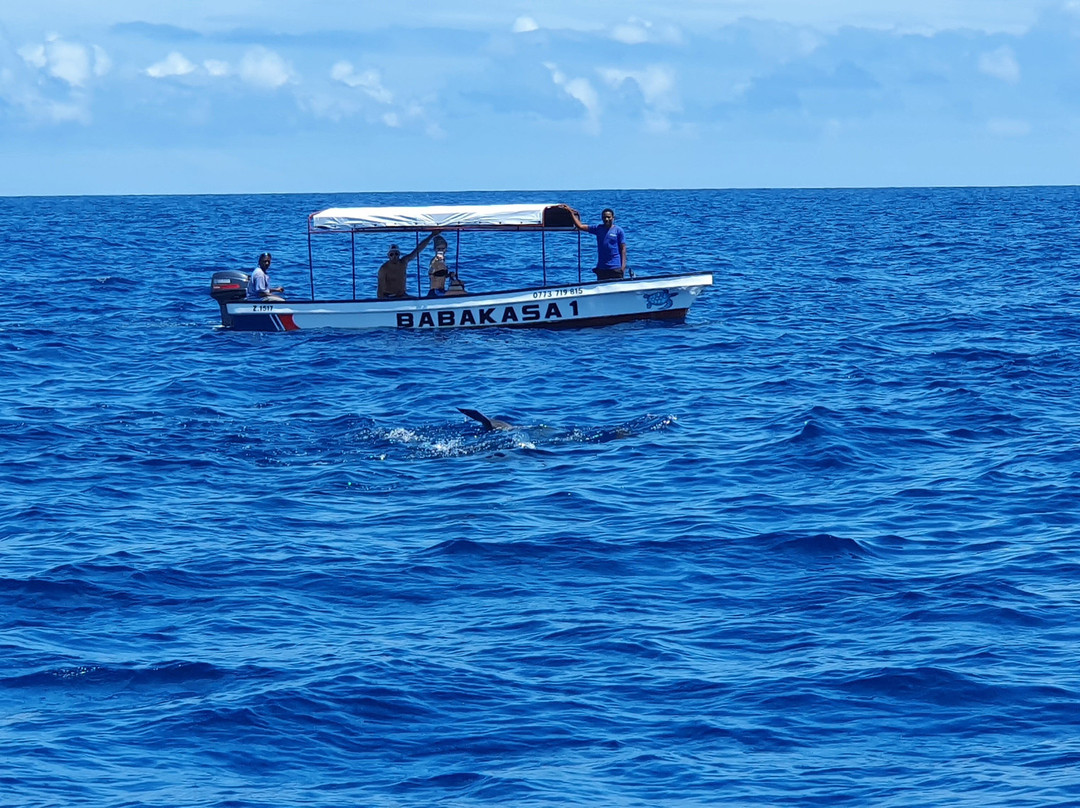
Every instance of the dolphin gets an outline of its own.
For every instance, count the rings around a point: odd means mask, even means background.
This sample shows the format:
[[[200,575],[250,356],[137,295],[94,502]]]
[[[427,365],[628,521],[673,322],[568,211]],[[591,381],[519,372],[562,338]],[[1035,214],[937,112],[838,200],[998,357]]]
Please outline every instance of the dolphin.
[[[456,408],[466,416],[481,423],[486,430],[492,431],[507,430],[514,429],[514,426],[502,420],[490,418],[476,410],[470,409]]]

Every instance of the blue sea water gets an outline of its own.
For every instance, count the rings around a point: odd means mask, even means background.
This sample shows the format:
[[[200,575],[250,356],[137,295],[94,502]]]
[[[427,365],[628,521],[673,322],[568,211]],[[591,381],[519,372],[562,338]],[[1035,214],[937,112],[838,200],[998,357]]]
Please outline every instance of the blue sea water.
[[[1080,423],[1078,408],[1080,188],[1003,188],[238,196],[0,199],[0,492],[0,806],[703,806],[707,805],[1044,806],[1080,804]],[[298,297],[309,293],[305,215],[322,206],[564,200],[595,221],[604,206],[616,208],[636,270],[709,269],[716,277],[682,325],[630,324],[591,330],[247,334],[223,332],[207,288],[213,270],[251,267],[262,249],[275,253],[273,278]],[[474,289],[508,277],[532,256],[507,237],[470,248],[493,274],[461,272]],[[485,434],[455,408],[470,407],[511,420],[517,429]],[[341,244],[323,241],[315,259],[342,265]]]

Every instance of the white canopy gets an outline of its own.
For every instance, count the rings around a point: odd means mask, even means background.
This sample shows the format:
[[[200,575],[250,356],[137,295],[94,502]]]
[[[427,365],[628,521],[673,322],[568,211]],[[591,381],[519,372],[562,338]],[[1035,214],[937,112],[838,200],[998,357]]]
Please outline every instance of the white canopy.
[[[500,229],[539,228],[545,225],[544,212],[549,208],[562,208],[557,203],[545,204],[396,207],[332,208],[312,214],[309,218],[309,230],[340,231],[398,229],[432,230],[437,229]],[[547,226],[574,227],[568,216],[563,209],[556,225],[551,223],[550,213]]]

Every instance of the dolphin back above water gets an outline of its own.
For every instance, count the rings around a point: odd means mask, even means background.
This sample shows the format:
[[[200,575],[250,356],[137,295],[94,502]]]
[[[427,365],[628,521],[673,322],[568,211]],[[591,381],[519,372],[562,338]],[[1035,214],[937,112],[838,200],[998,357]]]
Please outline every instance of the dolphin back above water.
[[[490,418],[478,411],[473,409],[456,408],[462,413],[469,418],[477,421],[483,425],[486,430],[493,431],[514,429],[514,426],[502,420]]]

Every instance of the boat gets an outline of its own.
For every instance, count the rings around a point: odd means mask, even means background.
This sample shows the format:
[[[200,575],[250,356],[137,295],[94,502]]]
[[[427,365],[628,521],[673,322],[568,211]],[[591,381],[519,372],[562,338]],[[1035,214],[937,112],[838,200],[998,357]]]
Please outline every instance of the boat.
[[[213,273],[210,294],[219,303],[222,328],[238,331],[276,332],[315,329],[370,329],[379,328],[425,330],[492,327],[536,327],[559,328],[597,326],[637,320],[683,321],[696,297],[713,282],[709,272],[667,274],[602,281],[582,280],[582,240],[590,250],[592,237],[582,238],[568,206],[561,204],[505,204],[501,205],[330,208],[310,214],[307,219],[310,299],[257,301],[245,300],[248,274],[233,269]],[[455,267],[449,278],[462,294],[421,298],[424,252],[415,259],[417,297],[385,299],[356,297],[356,239],[373,234],[414,234],[418,247],[423,234],[456,235]],[[541,260],[535,285],[492,291],[465,290],[460,278],[463,234],[494,231],[539,233]],[[313,239],[333,234],[351,237],[352,297],[345,299],[320,299],[316,296]],[[548,238],[562,238],[577,233],[577,273],[574,281],[572,266],[548,267]],[[469,286],[484,281],[480,268],[469,270]],[[362,284],[374,289],[374,271]]]

